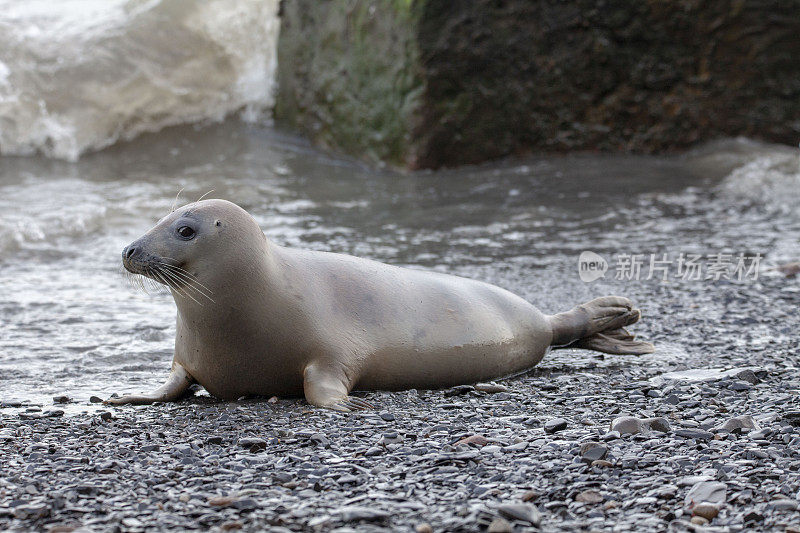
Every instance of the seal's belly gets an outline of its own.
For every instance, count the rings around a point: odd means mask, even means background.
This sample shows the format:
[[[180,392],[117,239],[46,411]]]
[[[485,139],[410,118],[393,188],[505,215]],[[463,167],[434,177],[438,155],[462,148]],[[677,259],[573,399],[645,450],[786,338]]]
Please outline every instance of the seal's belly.
[[[233,362],[226,368],[215,370],[209,365],[199,365],[196,369],[187,368],[190,374],[212,395],[221,399],[234,400],[242,397],[257,396],[303,397],[303,386],[302,371],[283,369],[267,363],[258,365],[258,357],[250,357],[247,364],[240,367]]]
[[[237,336],[202,334],[215,329],[184,327],[179,320],[179,341],[176,345],[175,358],[199,384],[215,397],[233,400],[245,396],[266,396],[293,397],[303,395],[303,369],[309,358],[299,352],[302,342],[290,339],[288,335],[275,335],[275,330],[256,323],[248,326],[238,323],[242,334]],[[223,325],[219,329],[228,329]]]

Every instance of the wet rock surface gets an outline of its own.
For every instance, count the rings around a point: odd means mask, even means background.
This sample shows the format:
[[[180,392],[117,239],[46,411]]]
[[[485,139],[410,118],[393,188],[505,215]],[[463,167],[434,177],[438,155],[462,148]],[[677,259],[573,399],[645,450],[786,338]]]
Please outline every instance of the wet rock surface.
[[[634,329],[659,347],[655,354],[640,357],[600,355],[578,350],[555,350],[528,374],[497,382],[505,388],[463,387],[448,390],[359,393],[377,409],[348,415],[312,408],[301,399],[222,401],[201,395],[173,404],[112,408],[64,391],[72,399],[56,417],[50,400],[39,405],[0,396],[0,530],[67,530],[78,527],[99,531],[185,530],[366,531],[506,531],[547,530],[683,531],[706,523],[718,531],[789,530],[800,527],[800,369],[796,365],[798,319],[795,296],[780,278],[766,278],[756,284],[646,286],[634,285],[601,292],[624,292],[646,308],[645,320]],[[622,417],[663,420],[657,429],[632,434],[611,430],[613,421]],[[657,379],[667,373],[710,369],[736,370],[712,380]],[[747,382],[749,390],[729,386],[734,382]]]
[[[733,135],[745,135],[797,145],[800,86],[795,56],[800,52],[798,0],[773,0],[749,3],[718,0],[675,3],[624,2],[600,4],[586,0],[530,2],[525,0],[456,2],[436,0],[412,2],[379,2],[364,0],[347,3],[303,1],[283,2],[278,55],[277,118],[319,143],[364,158],[412,168],[434,168],[474,163],[525,152],[590,150],[653,152],[680,149],[701,140]]]

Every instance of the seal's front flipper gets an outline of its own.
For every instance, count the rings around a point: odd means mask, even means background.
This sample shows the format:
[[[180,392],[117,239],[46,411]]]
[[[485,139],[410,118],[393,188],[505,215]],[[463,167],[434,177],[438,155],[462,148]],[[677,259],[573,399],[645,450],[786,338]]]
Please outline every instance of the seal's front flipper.
[[[307,401],[313,405],[342,412],[350,412],[374,408],[371,404],[359,398],[348,396],[349,388],[345,374],[334,366],[317,363],[310,363],[304,370],[304,394]]]
[[[118,398],[111,398],[105,401],[104,404],[120,405],[127,404],[143,405],[159,402],[175,401],[185,394],[194,381],[191,375],[177,362],[173,362],[172,369],[170,374],[165,384],[150,393],[135,395],[129,395]]]
[[[567,312],[558,314],[550,317],[553,334],[552,346],[559,348],[582,348],[614,354],[623,354],[638,355],[654,352],[653,344],[635,340],[624,328],[638,321],[642,313],[633,307],[632,302],[626,298],[614,296],[600,297],[578,306]]]
[[[615,330],[607,331],[600,333],[581,339],[567,347],[587,349],[611,354],[628,355],[641,355],[655,352],[654,345],[647,342],[635,340],[633,335],[623,328],[620,328]]]
[[[342,412],[350,412],[374,409],[374,406],[360,398],[351,396],[348,396],[343,399],[338,401],[331,405],[325,407]]]

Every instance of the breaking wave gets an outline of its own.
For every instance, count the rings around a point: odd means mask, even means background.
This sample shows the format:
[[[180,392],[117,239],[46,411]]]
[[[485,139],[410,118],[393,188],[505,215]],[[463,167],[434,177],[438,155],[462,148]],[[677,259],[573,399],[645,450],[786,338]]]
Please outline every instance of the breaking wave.
[[[770,208],[795,213],[797,204],[800,199],[800,150],[781,147],[773,147],[773,152],[764,154],[760,154],[748,162],[734,169],[723,181],[720,185],[720,190],[724,196],[735,201],[765,205]]]
[[[139,134],[182,123],[217,121],[238,111],[245,120],[256,120],[272,108],[277,40],[279,29],[278,0],[61,0],[55,3],[50,0],[0,0],[0,155],[25,155],[40,153],[50,157],[75,161],[85,151],[97,150]]]

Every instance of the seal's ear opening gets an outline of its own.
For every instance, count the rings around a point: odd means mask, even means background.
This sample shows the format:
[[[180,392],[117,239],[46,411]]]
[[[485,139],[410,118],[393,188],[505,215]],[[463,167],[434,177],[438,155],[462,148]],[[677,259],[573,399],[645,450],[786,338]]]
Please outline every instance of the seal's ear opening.
[[[221,226],[221,222],[218,220],[215,221],[215,226]]]

